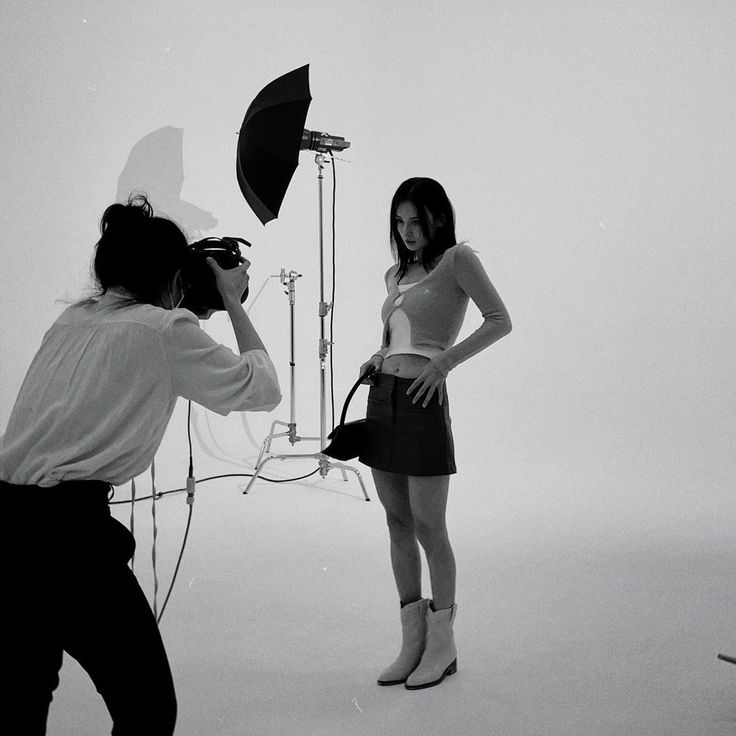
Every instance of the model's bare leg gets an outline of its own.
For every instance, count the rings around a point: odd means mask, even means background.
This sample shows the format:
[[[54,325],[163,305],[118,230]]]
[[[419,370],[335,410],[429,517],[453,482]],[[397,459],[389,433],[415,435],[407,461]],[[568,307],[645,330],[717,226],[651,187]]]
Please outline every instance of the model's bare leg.
[[[390,539],[391,563],[400,601],[404,603],[415,601],[421,598],[421,559],[409,497],[407,479],[405,475],[372,469],[375,486],[380,500],[385,510]]]
[[[401,604],[400,615],[402,630],[402,644],[398,657],[380,673],[377,684],[385,686],[404,683],[419,664],[425,650],[428,601],[421,597],[421,560],[409,498],[407,476],[373,469],[373,474],[378,495],[385,509],[391,542],[391,557],[393,570]]]
[[[412,475],[409,479],[409,492],[417,537],[427,556],[433,592],[433,601],[426,613],[426,627],[425,648],[419,663],[405,681],[405,688],[412,690],[435,686],[457,671],[457,650],[454,639],[453,625],[457,608],[455,601],[455,561],[448,537],[445,520],[446,503],[450,476],[417,477]]]
[[[408,476],[409,497],[416,536],[425,552],[429,569],[435,610],[450,608],[455,602],[456,565],[446,526],[446,509],[449,486],[449,475],[440,476]]]

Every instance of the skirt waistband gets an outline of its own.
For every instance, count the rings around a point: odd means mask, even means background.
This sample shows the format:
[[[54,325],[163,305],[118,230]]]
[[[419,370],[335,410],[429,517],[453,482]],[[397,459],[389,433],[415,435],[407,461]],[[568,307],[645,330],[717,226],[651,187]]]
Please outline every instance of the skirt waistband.
[[[405,384],[410,385],[417,379],[413,378],[404,378],[391,374],[377,372],[373,374],[374,385],[379,386],[385,386],[389,387],[396,384],[400,385]]]

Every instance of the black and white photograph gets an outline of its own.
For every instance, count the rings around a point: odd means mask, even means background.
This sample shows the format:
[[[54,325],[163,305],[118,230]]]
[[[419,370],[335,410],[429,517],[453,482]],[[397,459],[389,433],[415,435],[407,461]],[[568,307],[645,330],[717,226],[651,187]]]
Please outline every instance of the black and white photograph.
[[[726,0],[405,0],[287,0],[273,3],[227,0],[5,0],[0,6],[0,246],[0,490],[3,512],[3,709],[14,736],[733,736],[736,728],[736,5]]]

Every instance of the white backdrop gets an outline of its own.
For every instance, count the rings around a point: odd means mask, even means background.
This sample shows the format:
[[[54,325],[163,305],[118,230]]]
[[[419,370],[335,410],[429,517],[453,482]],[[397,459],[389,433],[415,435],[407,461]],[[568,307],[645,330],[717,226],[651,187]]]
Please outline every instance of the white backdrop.
[[[0,10],[4,101],[2,154],[2,370],[0,426],[4,426],[28,364],[48,324],[63,306],[54,300],[83,292],[100,214],[117,197],[118,181],[137,141],[166,125],[183,130],[183,199],[212,214],[218,225],[200,234],[237,234],[252,240],[252,293],[283,266],[304,273],[298,285],[298,421],[313,435],[317,425],[317,186],[314,159],[304,152],[278,219],[264,228],[246,204],[233,177],[236,136],[247,104],[267,82],[309,62],[313,102],[306,126],[344,136],[353,143],[338,164],[338,278],[335,325],[336,395],[339,403],[359,364],[379,345],[383,271],[389,265],[387,209],[394,187],[411,175],[428,175],[443,182],[457,210],[458,234],[477,249],[515,321],[513,335],[450,374],[460,457],[517,486],[522,496],[537,494],[536,468],[574,501],[581,494],[617,508],[683,524],[711,522],[711,506],[729,498],[732,473],[734,320],[733,312],[735,208],[734,45],[735,12],[729,2],[579,3],[349,3],[181,3],[5,2]],[[288,304],[274,278],[250,311],[288,386]],[[216,318],[208,328],[233,345],[228,324]],[[254,417],[255,435],[264,436],[269,419]],[[471,304],[466,331],[479,322]],[[276,414],[288,420],[287,401]]]
[[[0,240],[3,254],[0,339],[0,433],[5,426],[21,381],[44,332],[67,300],[83,295],[100,214],[113,201],[135,144],[163,127],[180,136],[183,164],[177,173],[174,153],[141,169],[142,189],[163,186],[159,208],[178,218],[192,236],[237,235],[252,241],[251,315],[277,365],[286,398],[273,415],[248,415],[249,432],[260,443],[273,419],[288,421],[288,302],[274,274],[284,267],[304,274],[297,284],[297,418],[301,434],[318,435],[317,182],[313,156],[304,151],[277,220],[263,227],[242,198],[234,174],[237,133],[250,100],[272,79],[308,62],[313,100],[306,127],[346,137],[352,144],[337,164],[337,284],[334,351],[337,410],[360,365],[380,344],[383,273],[390,263],[387,211],[394,188],[409,176],[431,176],[442,182],[456,208],[458,236],[476,249],[513,317],[512,335],[454,370],[448,379],[459,468],[452,502],[457,526],[480,546],[488,533],[523,544],[569,548],[598,541],[634,547],[656,537],[698,552],[734,532],[734,421],[736,170],[736,10],[730,1],[560,2],[300,2],[25,2],[6,0],[0,7],[0,62],[3,96],[0,153]],[[194,446],[201,474],[244,469],[257,453],[239,417],[202,416],[194,422],[203,440]],[[186,473],[185,407],[179,406],[157,459],[160,485],[180,486]],[[226,317],[217,316],[206,327],[224,343],[235,345]],[[471,303],[462,337],[479,324],[479,313]],[[215,554],[230,540],[209,538],[204,548]],[[285,465],[272,472],[287,477],[304,469]],[[351,414],[362,412],[360,393]]]

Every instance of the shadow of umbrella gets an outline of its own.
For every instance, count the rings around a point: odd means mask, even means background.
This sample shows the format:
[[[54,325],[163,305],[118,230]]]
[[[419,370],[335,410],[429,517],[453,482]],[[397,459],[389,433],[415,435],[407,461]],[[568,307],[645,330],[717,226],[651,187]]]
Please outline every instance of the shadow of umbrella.
[[[218,222],[212,213],[180,198],[184,179],[183,154],[183,129],[170,126],[165,126],[148,134],[139,140],[132,148],[125,166],[118,180],[117,201],[125,202],[133,191],[145,192],[155,211],[163,214],[174,220],[187,231],[189,235],[196,238],[204,231],[213,229]]]

